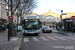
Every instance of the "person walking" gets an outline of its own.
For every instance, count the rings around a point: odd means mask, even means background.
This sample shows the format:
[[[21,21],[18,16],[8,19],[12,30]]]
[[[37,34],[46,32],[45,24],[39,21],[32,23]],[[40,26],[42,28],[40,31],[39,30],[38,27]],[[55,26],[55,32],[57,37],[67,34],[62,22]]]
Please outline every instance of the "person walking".
[[[74,35],[74,26],[72,26],[72,35]]]
[[[0,24],[0,33],[2,29],[1,25]]]
[[[2,28],[3,33],[5,29],[5,25],[3,23]]]

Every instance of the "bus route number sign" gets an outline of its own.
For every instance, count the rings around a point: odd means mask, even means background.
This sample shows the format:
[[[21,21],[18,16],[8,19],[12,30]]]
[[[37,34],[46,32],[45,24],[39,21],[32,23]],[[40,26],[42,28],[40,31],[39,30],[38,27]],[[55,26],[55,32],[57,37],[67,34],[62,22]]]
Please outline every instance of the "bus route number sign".
[[[35,19],[31,20],[29,18],[29,21],[36,21],[38,20],[33,20]]]

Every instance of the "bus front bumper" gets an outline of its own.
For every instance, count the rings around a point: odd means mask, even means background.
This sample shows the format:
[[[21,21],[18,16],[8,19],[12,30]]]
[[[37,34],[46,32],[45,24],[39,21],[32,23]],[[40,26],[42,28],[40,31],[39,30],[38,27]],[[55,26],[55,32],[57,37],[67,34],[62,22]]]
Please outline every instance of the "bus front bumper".
[[[25,34],[39,34],[41,32],[39,31],[34,31],[32,32],[24,31]]]

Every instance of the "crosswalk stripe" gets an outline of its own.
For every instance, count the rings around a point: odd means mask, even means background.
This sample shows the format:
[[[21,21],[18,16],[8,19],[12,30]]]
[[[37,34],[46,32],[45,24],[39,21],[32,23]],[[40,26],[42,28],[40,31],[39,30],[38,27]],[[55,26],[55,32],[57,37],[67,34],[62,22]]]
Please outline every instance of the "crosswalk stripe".
[[[63,37],[71,40],[75,40],[74,38],[73,38],[62,36]]]
[[[39,41],[39,39],[35,37],[32,37],[34,41]]]
[[[29,42],[29,39],[28,38],[24,38],[24,42]]]
[[[56,30],[51,30],[54,32],[59,32]]]
[[[18,39],[18,37],[14,37],[9,41],[17,41]]]
[[[40,37],[42,40],[47,41],[48,41],[48,39],[44,37]]]
[[[60,39],[63,40],[68,40],[61,37],[55,36],[55,37]]]
[[[53,40],[58,40],[52,37],[48,36],[47,36],[47,38],[49,38]]]

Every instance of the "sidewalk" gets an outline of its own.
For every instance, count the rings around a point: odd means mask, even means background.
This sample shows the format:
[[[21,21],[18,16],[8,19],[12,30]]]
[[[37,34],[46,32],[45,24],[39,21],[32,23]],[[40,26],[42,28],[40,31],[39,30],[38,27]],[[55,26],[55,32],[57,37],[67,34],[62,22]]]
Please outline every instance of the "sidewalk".
[[[17,40],[18,41],[8,41],[8,32],[0,32],[0,50],[19,50],[20,44],[21,44],[22,36],[15,36],[20,38]],[[20,32],[16,33],[19,34],[23,32],[18,33]],[[12,40],[10,39],[14,37],[12,37],[9,39]]]
[[[54,33],[65,34],[65,35],[72,35],[73,33],[72,32],[66,32],[66,31],[63,31],[63,32],[58,32],[58,30],[56,30],[56,28],[53,29],[53,28],[51,28],[53,33],[54,32]],[[74,34],[73,36],[75,36]],[[74,33],[75,34],[75,33]]]

